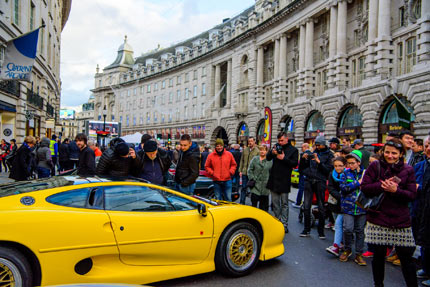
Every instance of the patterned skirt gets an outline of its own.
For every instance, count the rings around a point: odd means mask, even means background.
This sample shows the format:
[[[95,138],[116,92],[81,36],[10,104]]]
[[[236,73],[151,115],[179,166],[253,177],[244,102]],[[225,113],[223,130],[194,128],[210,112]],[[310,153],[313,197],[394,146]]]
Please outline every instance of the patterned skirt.
[[[415,243],[411,227],[405,228],[390,228],[377,225],[367,222],[365,230],[365,242],[368,243],[378,245],[398,246],[405,247],[415,247]]]

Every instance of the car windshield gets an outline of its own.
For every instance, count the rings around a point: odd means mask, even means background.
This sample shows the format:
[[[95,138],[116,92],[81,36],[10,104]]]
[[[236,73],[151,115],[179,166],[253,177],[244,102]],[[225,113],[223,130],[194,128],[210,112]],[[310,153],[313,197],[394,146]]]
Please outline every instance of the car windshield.
[[[80,183],[75,178],[71,177],[57,176],[52,178],[44,179],[40,179],[28,181],[17,182],[4,184],[0,185],[0,198],[8,196],[42,190],[51,188],[60,187],[77,184]],[[86,179],[83,183],[89,183]]]

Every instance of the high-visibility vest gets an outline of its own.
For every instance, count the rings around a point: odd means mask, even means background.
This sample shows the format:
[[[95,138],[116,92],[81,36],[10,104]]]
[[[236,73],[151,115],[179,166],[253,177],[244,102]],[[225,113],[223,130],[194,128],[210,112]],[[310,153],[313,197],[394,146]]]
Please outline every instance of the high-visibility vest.
[[[51,156],[55,156],[55,147],[56,141],[54,140],[50,140],[50,145],[49,147],[51,152]]]

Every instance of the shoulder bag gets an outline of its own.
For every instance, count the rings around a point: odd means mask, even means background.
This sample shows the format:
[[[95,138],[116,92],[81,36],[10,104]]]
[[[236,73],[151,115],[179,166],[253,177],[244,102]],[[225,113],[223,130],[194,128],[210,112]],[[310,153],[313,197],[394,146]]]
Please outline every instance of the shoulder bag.
[[[356,203],[359,207],[368,211],[376,211],[378,210],[383,199],[385,194],[385,192],[373,197],[368,197],[361,191],[360,191],[357,197]],[[377,171],[378,169],[377,176],[377,181],[379,181],[380,175],[380,163],[381,162],[377,161]]]

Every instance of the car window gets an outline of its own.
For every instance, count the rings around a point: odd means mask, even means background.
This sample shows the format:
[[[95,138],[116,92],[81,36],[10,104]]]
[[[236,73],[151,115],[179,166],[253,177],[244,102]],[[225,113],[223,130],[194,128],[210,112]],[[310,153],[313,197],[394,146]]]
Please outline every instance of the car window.
[[[53,204],[58,205],[70,207],[86,208],[87,206],[87,200],[89,195],[90,189],[91,188],[80,188],[82,189],[77,189],[63,192],[52,195],[46,198],[46,201]]]
[[[105,210],[122,211],[174,211],[173,207],[159,191],[145,186],[137,186],[128,185],[124,186],[111,186],[105,187]]]
[[[196,209],[197,207],[197,203],[194,202],[185,198],[183,198],[181,197],[168,192],[162,191],[161,192],[173,206],[175,210],[180,211],[185,210],[189,210]]]

